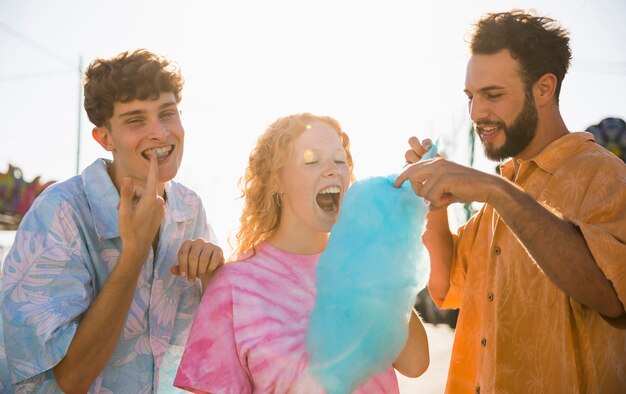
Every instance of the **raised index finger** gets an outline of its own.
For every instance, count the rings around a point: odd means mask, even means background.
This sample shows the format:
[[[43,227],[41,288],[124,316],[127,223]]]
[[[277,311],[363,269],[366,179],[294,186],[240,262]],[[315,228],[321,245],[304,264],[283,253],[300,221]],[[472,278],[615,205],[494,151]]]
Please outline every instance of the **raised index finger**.
[[[150,158],[150,163],[146,185],[146,193],[150,195],[154,195],[158,194],[157,186],[158,184],[159,174],[158,161],[156,153],[154,151]]]
[[[410,181],[415,189],[415,185],[419,183],[420,184],[424,182],[429,179],[431,175],[434,170],[434,166],[438,166],[436,160],[429,159],[425,161],[420,161],[416,163],[410,165],[404,168],[402,172],[397,176],[395,181],[393,185],[395,187],[401,187],[404,182],[408,180]]]
[[[393,186],[397,188],[401,187],[404,182],[408,179],[409,179],[411,173],[412,173],[416,170],[413,168],[417,165],[414,163],[404,168],[404,169],[397,177],[393,185]]]
[[[128,178],[123,178],[120,190],[120,201],[118,207],[119,213],[122,215],[128,215],[131,210],[132,206],[133,187],[133,183],[132,179]]]

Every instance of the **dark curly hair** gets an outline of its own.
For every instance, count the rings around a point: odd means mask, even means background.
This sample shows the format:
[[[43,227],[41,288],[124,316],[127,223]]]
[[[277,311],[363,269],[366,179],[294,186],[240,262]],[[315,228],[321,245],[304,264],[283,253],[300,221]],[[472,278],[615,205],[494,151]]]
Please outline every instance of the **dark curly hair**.
[[[162,92],[173,92],[177,103],[181,101],[181,93],[184,82],[180,69],[177,65],[166,58],[155,54],[145,49],[139,49],[132,52],[126,51],[110,59],[98,58],[91,63],[85,73],[83,81],[84,89],[84,107],[91,122],[98,127],[106,125],[113,114],[114,102],[129,102],[135,100],[158,99]]]
[[[475,28],[470,37],[469,43],[471,54],[493,54],[503,49],[508,49],[513,57],[520,63],[522,79],[528,88],[547,72],[555,75],[557,79],[555,99],[558,104],[561,85],[570,64],[571,56],[568,33],[554,19],[532,15],[521,10],[513,10],[509,12],[493,13],[486,14],[475,24]]]

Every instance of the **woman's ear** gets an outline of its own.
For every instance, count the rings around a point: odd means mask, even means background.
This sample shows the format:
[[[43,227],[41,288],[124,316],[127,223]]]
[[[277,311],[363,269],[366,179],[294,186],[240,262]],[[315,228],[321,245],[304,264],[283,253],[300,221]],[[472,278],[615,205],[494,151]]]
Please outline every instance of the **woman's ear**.
[[[100,126],[102,127],[95,127],[92,131],[92,136],[105,150],[110,151],[114,151],[114,145],[112,139],[111,139],[109,130],[107,128]]]
[[[539,107],[541,106],[555,102],[555,98],[557,83],[558,83],[557,78],[554,74],[550,73],[546,73],[537,80],[534,91],[535,95],[535,101]]]

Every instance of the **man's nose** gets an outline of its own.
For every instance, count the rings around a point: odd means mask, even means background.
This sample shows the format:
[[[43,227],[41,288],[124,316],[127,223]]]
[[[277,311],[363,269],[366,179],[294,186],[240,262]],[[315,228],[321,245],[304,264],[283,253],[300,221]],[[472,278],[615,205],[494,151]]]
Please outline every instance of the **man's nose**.
[[[169,130],[167,126],[168,125],[163,124],[159,119],[157,119],[150,123],[150,138],[157,140],[165,140],[169,134]]]
[[[476,123],[480,120],[489,118],[489,113],[488,107],[484,101],[479,97],[474,97],[469,103],[469,112],[472,122]]]

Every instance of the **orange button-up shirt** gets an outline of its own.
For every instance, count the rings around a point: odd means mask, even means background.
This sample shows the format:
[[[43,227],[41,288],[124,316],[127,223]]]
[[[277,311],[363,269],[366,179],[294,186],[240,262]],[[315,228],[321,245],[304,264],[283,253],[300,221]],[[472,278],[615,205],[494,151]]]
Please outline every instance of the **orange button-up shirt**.
[[[459,230],[454,239],[455,248],[450,288],[445,300],[434,300],[441,308],[460,308],[453,348],[446,392],[455,393],[626,393],[626,330],[615,328],[597,313],[569,297],[549,280],[492,207],[487,204]],[[613,285],[622,304],[626,306],[626,165],[618,158],[595,143],[590,133],[570,133],[552,143],[530,161],[520,161],[516,177],[512,160],[502,164],[502,175],[517,184],[537,200],[557,211],[579,227],[598,265]]]

